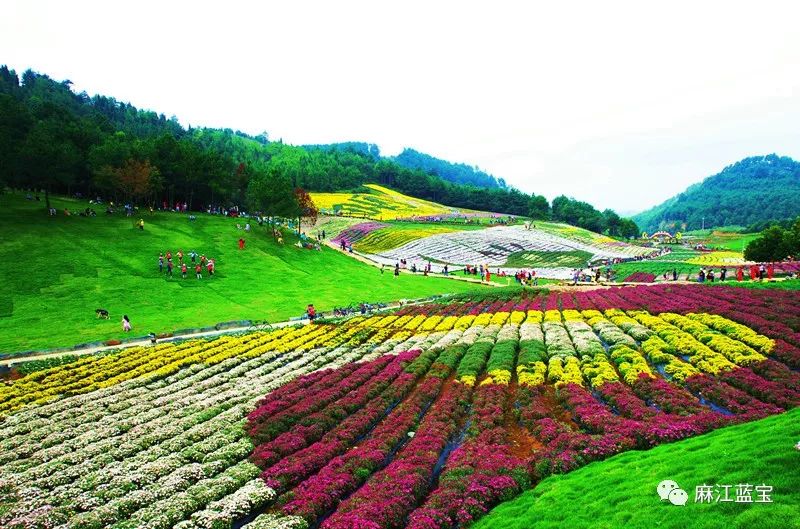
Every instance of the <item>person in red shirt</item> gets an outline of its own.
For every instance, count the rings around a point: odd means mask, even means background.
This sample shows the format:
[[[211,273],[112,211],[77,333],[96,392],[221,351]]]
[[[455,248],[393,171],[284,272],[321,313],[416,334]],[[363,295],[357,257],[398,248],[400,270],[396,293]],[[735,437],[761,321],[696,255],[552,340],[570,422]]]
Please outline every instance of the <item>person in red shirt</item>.
[[[767,276],[769,280],[772,280],[774,275],[774,266],[771,262],[767,267]]]
[[[245,248],[245,240],[242,238],[240,238],[238,242],[239,249],[242,250]]]
[[[183,257],[184,255],[182,251],[183,250],[179,250],[177,254],[180,264],[181,263],[183,262]]]
[[[170,261],[172,259],[172,255],[170,251],[167,251],[166,256],[167,260]]]
[[[200,264],[196,264],[195,266],[196,278],[198,279],[202,279],[202,268]]]
[[[213,275],[214,273],[214,263],[212,259],[209,259],[206,267],[209,275]]]
[[[743,268],[740,266],[737,270],[737,281],[742,281],[744,276]]]
[[[181,269],[182,277],[185,279],[187,276],[187,267],[185,263],[181,263]]]

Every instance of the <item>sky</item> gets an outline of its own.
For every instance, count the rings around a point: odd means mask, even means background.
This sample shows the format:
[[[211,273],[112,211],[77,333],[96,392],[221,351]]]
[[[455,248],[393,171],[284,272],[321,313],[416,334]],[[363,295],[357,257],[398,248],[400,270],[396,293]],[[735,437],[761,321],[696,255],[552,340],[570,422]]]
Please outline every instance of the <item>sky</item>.
[[[446,160],[477,166],[524,191],[553,197],[563,194],[626,214],[645,210],[746,156],[774,153],[800,159],[800,4],[789,2],[658,2],[350,1],[156,1],[118,2],[5,0],[0,21],[0,61],[20,73],[29,68],[58,80],[69,79],[77,91],[105,95],[177,118],[184,125],[237,129],[293,144],[363,141],[378,144],[384,155],[395,155],[407,146]]]

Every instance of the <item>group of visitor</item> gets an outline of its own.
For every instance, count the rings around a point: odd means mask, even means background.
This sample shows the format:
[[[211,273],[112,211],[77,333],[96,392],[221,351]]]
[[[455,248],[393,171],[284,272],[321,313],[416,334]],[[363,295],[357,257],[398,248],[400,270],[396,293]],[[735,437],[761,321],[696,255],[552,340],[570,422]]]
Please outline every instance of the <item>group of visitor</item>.
[[[749,266],[749,276],[751,280],[759,280],[763,281],[765,278],[771,281],[774,277],[774,266],[771,262],[769,265],[762,263],[760,264],[754,264]],[[697,281],[701,283],[706,282],[714,282],[716,277],[713,267],[709,269],[701,268],[697,277]],[[739,266],[736,272],[736,281],[743,281],[745,276],[745,267]],[[719,281],[725,282],[727,275],[727,267],[722,267],[719,271]]]
[[[175,256],[178,260],[177,265],[180,271],[182,278],[187,278],[190,267],[194,270],[195,275],[197,279],[202,279],[204,268],[209,276],[213,276],[215,272],[215,260],[204,255],[198,255],[196,251],[191,251],[186,255],[179,249]],[[173,271],[176,265],[173,262],[173,253],[169,250],[165,253],[159,253],[158,261],[159,273],[166,273],[166,277],[173,277]],[[186,262],[183,257],[187,258]]]
[[[515,275],[515,281],[520,284],[524,286],[538,286],[538,278],[536,274],[535,270],[518,270]]]

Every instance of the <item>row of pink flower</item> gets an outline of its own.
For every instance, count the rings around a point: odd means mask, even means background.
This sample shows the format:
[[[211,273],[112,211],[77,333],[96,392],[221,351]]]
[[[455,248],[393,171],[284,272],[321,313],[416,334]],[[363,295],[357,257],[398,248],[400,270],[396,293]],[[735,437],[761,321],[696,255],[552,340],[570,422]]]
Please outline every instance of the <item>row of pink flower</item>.
[[[624,278],[624,282],[628,282],[649,283],[655,281],[655,275],[651,273],[641,272],[635,272]]]
[[[350,226],[335,236],[332,240],[334,243],[339,244],[344,241],[347,244],[352,244],[362,239],[372,232],[389,226],[388,224],[377,222],[365,222]]]
[[[341,504],[333,514],[321,524],[322,529],[391,529],[403,527],[407,516],[427,494],[432,476],[440,455],[457,430],[466,410],[466,404],[469,400],[470,387],[457,383],[449,386],[427,413],[410,442],[402,448],[394,459],[386,468],[375,474],[356,492]]]
[[[308,388],[306,392],[306,397],[295,404],[269,417],[259,417],[254,420],[248,419],[247,430],[251,438],[257,443],[263,443],[273,439],[282,433],[287,431],[302,419],[324,408],[345,396],[351,391],[363,385],[392,362],[394,356],[384,356],[372,362],[357,364],[357,369],[332,387]]]
[[[383,412],[398,393],[404,395],[413,382],[414,377],[409,375],[402,380],[397,380],[411,361],[418,356],[418,351],[396,356],[384,369],[357,386],[342,398],[316,412],[302,418],[288,431],[282,433],[270,441],[258,445],[254,450],[252,459],[255,464],[261,467],[272,465],[284,458],[281,462],[284,466],[292,461],[287,456],[304,448],[318,440],[335,428],[354,438]],[[314,400],[318,393],[311,391],[307,400]],[[264,477],[270,476],[269,471]]]
[[[464,351],[451,349],[439,355],[422,381],[418,384],[409,397],[393,410],[390,416],[378,424],[368,437],[356,447],[329,460],[324,459],[330,454],[350,447],[346,443],[330,446],[318,443],[309,447],[308,452],[303,455],[316,466],[319,462],[326,461],[321,470],[295,488],[287,498],[282,510],[287,514],[302,516],[313,526],[324,513],[328,512],[344,498],[361,486],[370,474],[384,466],[407,438],[407,433],[425,412],[440,392],[444,379],[448,377],[460,359]],[[312,449],[320,450],[320,458],[313,461]]]
[[[400,374],[394,382],[360,411],[354,414],[326,434],[318,441],[284,459],[273,465],[262,473],[262,478],[279,493],[295,486],[312,474],[318,471],[334,458],[344,453],[363,437],[385,417],[388,411],[410,393],[420,376],[424,375],[430,366],[435,354],[426,353],[417,357],[404,373]]]
[[[307,397],[307,389],[311,387],[318,391],[335,386],[359,367],[355,362],[336,369],[323,369],[301,377],[288,384],[282,386],[269,394],[257,403],[256,407],[247,417],[248,421],[255,422],[268,419],[274,415],[294,405]]]
[[[467,440],[451,454],[439,480],[439,487],[432,492],[422,506],[412,512],[407,525],[408,529],[442,529],[470,523],[487,512],[490,507],[517,494],[529,486],[530,482],[527,468],[528,460],[516,457],[511,453],[508,432],[504,426],[504,418],[510,405],[507,385],[484,384],[475,389]]]

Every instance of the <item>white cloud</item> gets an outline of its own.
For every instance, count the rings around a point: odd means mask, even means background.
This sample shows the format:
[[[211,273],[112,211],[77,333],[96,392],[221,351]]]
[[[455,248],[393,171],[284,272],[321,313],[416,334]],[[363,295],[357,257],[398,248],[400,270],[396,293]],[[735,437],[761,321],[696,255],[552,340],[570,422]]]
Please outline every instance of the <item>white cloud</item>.
[[[179,118],[183,124],[229,127],[301,144],[359,140],[378,143],[384,152],[396,152],[406,145],[445,159],[475,164],[521,188],[553,197],[563,192],[604,207],[634,210],[647,208],[743,156],[773,152],[800,157],[800,69],[800,36],[794,23],[800,9],[790,2],[671,2],[658,5],[641,2],[264,2],[71,2],[7,1],[0,27],[0,60],[19,70],[29,67],[58,79],[70,78],[77,89],[108,95]]]

